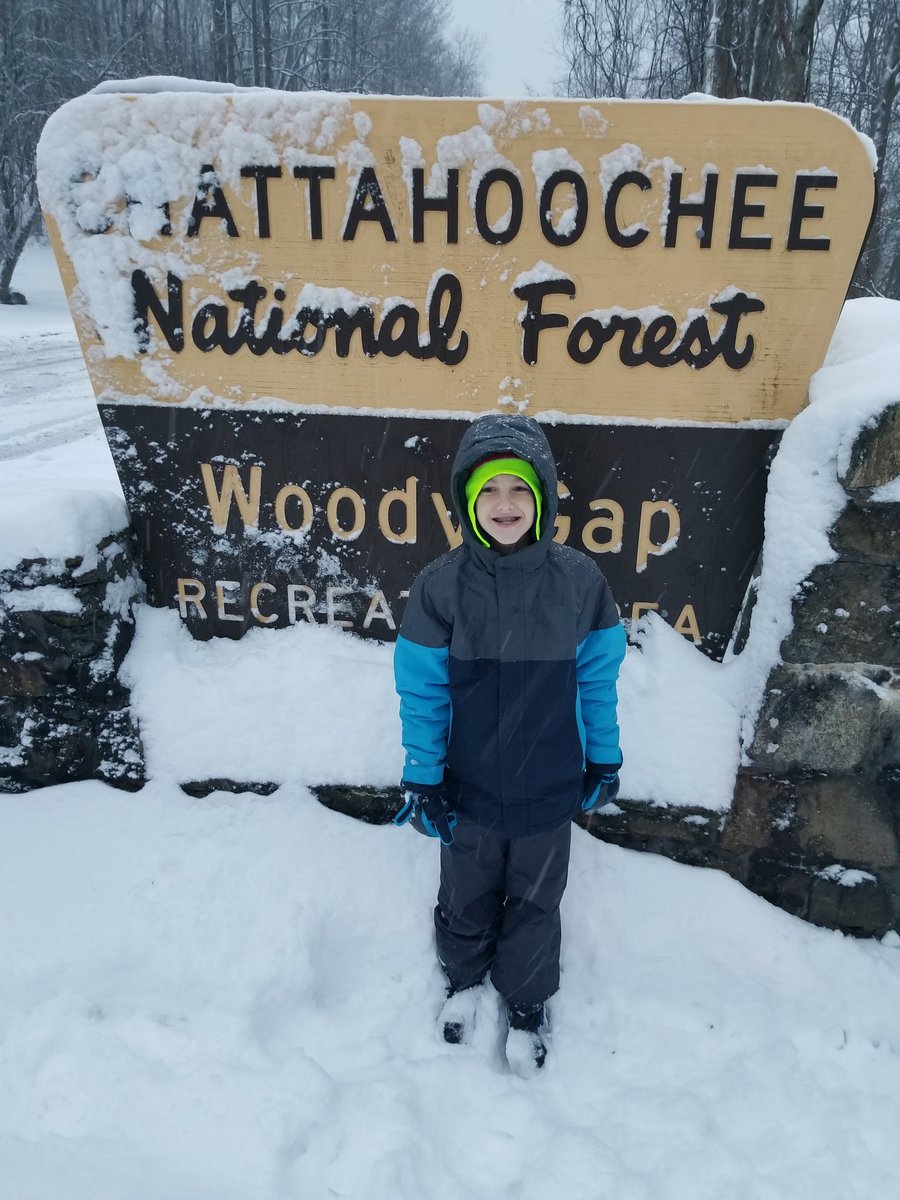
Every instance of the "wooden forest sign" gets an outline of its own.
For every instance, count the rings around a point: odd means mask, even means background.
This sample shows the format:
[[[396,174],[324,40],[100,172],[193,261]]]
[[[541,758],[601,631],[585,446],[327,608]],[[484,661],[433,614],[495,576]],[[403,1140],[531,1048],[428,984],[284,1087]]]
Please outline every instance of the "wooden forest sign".
[[[544,419],[580,518],[570,514],[568,540],[598,556],[625,606],[656,607],[712,654],[724,647],[760,540],[765,456],[779,428],[805,404],[809,377],[822,361],[870,220],[874,194],[871,162],[860,136],[834,115],[810,106],[729,102],[492,102],[177,89],[152,93],[94,93],[66,105],[48,121],[39,151],[40,196],[128,502],[147,542],[151,596],[177,606],[197,632],[239,632],[244,626],[324,618],[385,637],[412,572],[455,539],[445,497],[448,462],[465,417],[503,406]],[[700,427],[687,438],[708,468],[702,477],[672,452],[672,427],[684,421]],[[728,576],[728,599],[696,605],[697,572]],[[336,550],[338,574],[326,585],[321,563]],[[682,555],[683,582],[671,584],[679,538]],[[722,545],[731,542],[731,559],[720,571]],[[671,555],[652,587],[649,574]]]

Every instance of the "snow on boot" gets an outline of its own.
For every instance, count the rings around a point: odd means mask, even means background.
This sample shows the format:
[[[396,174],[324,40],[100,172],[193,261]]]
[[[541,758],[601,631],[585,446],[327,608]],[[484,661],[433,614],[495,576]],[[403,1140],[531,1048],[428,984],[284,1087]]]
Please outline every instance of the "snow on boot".
[[[509,1028],[506,1045],[507,1060],[513,1073],[522,1078],[530,1078],[545,1065],[549,1042],[549,1024],[543,1004],[529,1007],[507,1006]]]
[[[464,989],[456,990],[448,986],[446,998],[438,1019],[438,1034],[440,1039],[447,1043],[456,1045],[469,1043],[474,1033],[479,992],[479,984]]]

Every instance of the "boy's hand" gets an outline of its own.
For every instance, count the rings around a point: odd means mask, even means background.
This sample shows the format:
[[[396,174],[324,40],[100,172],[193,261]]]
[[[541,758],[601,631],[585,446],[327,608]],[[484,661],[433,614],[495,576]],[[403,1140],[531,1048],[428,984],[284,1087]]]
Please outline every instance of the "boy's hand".
[[[596,764],[588,761],[585,768],[584,785],[584,795],[581,806],[583,812],[590,812],[614,800],[618,794],[620,784],[618,772],[622,764]]]
[[[428,786],[422,785],[407,786],[403,783],[405,803],[395,817],[393,823],[400,826],[410,822],[416,831],[430,837],[438,837],[443,845],[448,846],[453,842],[453,829],[457,823],[456,815],[449,807],[444,799],[441,785]]]

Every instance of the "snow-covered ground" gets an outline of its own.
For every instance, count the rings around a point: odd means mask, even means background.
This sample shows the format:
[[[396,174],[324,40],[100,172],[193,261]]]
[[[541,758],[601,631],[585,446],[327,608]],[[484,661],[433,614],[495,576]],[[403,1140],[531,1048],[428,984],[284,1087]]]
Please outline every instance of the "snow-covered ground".
[[[370,827],[326,811],[302,788],[286,787],[268,799],[226,797],[190,800],[168,784],[151,784],[135,797],[82,783],[3,800],[0,946],[5,976],[0,998],[0,1194],[4,1200],[456,1200],[866,1200],[894,1195],[900,1092],[900,949],[810,928],[767,905],[724,876],[608,847],[576,829],[570,884],[564,902],[564,981],[553,1010],[554,1050],[543,1077],[525,1083],[508,1072],[501,1057],[496,997],[485,993],[475,1045],[458,1050],[438,1043],[433,1030],[440,988],[429,927],[437,861],[434,845],[407,830]]]
[[[146,611],[126,667],[147,745],[151,783],[132,796],[90,782],[0,798],[0,1200],[461,1200],[870,1200],[894,1194],[900,1103],[900,937],[865,943],[807,926],[761,901],[724,876],[608,847],[576,829],[564,917],[563,986],[553,1005],[554,1045],[545,1073],[527,1084],[507,1071],[496,995],[485,991],[475,1044],[458,1050],[437,1042],[432,1029],[441,991],[429,933],[437,866],[436,846],[408,830],[369,827],[322,809],[304,784],[329,780],[393,782],[400,761],[387,650],[327,629],[257,630],[239,643],[192,643],[171,613]],[[789,428],[772,476],[764,577],[749,651],[724,667],[709,663],[657,619],[649,621],[642,651],[630,655],[621,693],[628,790],[674,804],[699,793],[711,808],[727,808],[741,725],[784,634],[792,585],[828,553],[823,530],[841,502],[828,462],[845,454],[859,425],[882,408],[897,377],[899,306],[875,301],[849,305],[807,411]],[[15,281],[33,303],[0,310],[0,555],[7,563],[24,539],[54,547],[78,535],[79,523],[58,518],[58,491],[102,494],[95,507],[114,518],[122,501],[48,249],[30,248]],[[284,781],[272,796],[184,796],[177,781],[215,774]],[[640,753],[649,728],[655,734],[653,763]]]

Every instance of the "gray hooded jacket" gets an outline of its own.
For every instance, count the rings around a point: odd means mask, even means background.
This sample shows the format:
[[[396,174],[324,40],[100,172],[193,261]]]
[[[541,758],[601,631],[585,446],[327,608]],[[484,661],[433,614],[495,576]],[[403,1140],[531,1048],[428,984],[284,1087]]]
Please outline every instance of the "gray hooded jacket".
[[[578,813],[582,798],[584,762],[617,765],[621,760],[616,712],[616,680],[625,649],[625,634],[604,576],[589,556],[554,542],[558,475],[546,437],[537,422],[523,416],[491,414],[473,422],[462,438],[452,469],[451,489],[463,536],[463,545],[429,564],[414,581],[396,645],[394,663],[406,755],[404,786],[444,784],[446,798],[459,817],[518,837],[559,827]],[[532,464],[541,484],[543,505],[539,540],[506,555],[483,546],[469,524],[464,484],[475,465],[495,455],[520,457]]]

